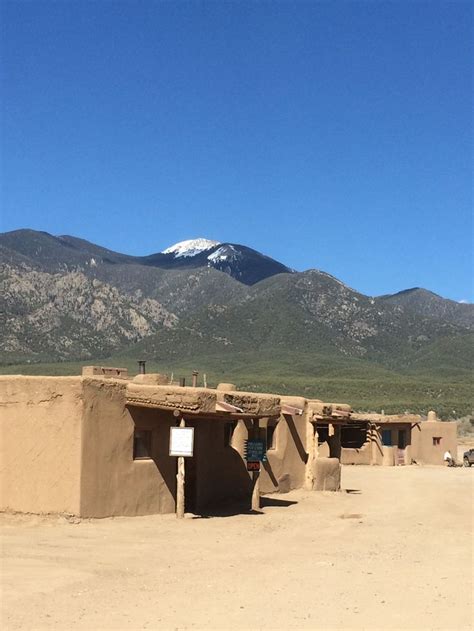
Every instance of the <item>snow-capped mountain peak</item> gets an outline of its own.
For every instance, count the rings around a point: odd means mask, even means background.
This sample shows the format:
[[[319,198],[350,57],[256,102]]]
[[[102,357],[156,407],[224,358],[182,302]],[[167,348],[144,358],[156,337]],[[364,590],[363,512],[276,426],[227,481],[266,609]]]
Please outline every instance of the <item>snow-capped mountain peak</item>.
[[[188,240],[182,241],[175,244],[162,251],[162,254],[173,254],[175,258],[186,257],[192,257],[202,252],[213,248],[221,244],[220,242],[202,238]]]
[[[220,247],[212,253],[207,257],[208,261],[214,264],[223,261],[234,260],[239,257],[239,254],[233,245],[227,245],[227,244]]]

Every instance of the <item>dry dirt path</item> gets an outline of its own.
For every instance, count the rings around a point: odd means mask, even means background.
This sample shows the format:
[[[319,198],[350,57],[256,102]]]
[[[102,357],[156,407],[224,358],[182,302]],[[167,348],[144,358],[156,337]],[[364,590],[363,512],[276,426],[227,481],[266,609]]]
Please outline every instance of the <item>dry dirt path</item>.
[[[57,629],[65,630],[146,629],[471,629],[474,621],[472,603],[473,573],[473,517],[472,508],[474,469],[447,469],[440,467],[344,467],[343,487],[354,492],[333,494],[295,492],[274,498],[296,504],[264,507],[264,514],[202,519],[186,519],[178,523],[174,516],[105,519],[72,524],[63,519],[3,516],[2,607],[2,630]]]

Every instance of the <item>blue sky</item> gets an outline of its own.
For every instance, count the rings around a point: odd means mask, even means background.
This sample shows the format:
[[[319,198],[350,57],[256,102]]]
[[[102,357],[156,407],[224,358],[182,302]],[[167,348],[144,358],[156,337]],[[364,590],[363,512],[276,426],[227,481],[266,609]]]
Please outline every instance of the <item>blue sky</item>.
[[[419,285],[456,300],[473,300],[472,269],[472,4],[468,2],[171,2],[2,2],[2,148],[1,231],[25,227],[81,237],[122,252],[148,255],[178,241],[199,236],[249,245],[299,270],[315,267],[329,272],[371,296]]]

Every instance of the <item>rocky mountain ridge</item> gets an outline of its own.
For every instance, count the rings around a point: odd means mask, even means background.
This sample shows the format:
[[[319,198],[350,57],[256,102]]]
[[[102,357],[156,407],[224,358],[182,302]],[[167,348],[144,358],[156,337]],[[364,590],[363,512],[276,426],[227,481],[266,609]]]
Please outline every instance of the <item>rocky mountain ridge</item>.
[[[0,356],[2,362],[47,361],[100,358],[115,353],[124,353],[130,356],[182,358],[196,355],[222,357],[230,353],[282,359],[301,353],[316,359],[322,356],[369,362],[391,369],[406,370],[428,358],[432,369],[468,372],[472,359],[472,346],[464,342],[474,329],[474,306],[446,300],[425,290],[415,289],[388,296],[368,297],[348,287],[326,272],[315,270],[297,272],[244,246],[204,241],[173,246],[161,253],[142,258],[124,255],[73,237],[58,237],[33,231],[0,234],[1,337]]]

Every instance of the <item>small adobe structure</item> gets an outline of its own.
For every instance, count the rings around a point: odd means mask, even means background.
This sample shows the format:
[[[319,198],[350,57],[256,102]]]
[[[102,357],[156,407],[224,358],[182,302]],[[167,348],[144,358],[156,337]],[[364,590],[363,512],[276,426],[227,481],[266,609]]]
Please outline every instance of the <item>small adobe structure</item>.
[[[0,376],[0,468],[1,510],[31,513],[63,513],[86,517],[171,513],[176,510],[177,490],[177,459],[169,454],[170,430],[181,422],[194,429],[194,455],[186,460],[185,506],[187,511],[202,514],[214,507],[233,506],[249,511],[257,477],[260,493],[285,492],[298,488],[310,490],[340,490],[341,463],[390,465],[418,463],[442,465],[444,451],[456,452],[456,423],[440,422],[431,416],[427,422],[416,416],[355,415],[348,404],[327,403],[319,400],[238,391],[233,384],[221,384],[215,389],[198,387],[195,372],[192,387],[173,384],[163,375],[141,374],[129,380],[126,369],[85,367],[82,376],[63,377]],[[249,473],[244,459],[246,440],[257,438],[265,443],[266,454],[259,476]]]
[[[444,454],[448,449],[455,457],[457,450],[457,423],[440,421],[434,412],[430,411],[426,421],[422,420],[421,416],[408,414],[400,415],[370,414],[351,414],[352,425],[344,427],[342,431],[342,441],[341,464],[365,464],[390,466],[411,464],[444,465]]]

